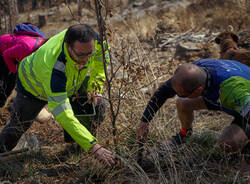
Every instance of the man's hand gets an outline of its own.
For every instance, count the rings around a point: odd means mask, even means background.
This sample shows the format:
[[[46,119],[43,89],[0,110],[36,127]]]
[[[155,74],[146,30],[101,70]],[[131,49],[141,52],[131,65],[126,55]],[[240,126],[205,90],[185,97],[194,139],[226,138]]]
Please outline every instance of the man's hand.
[[[90,152],[94,154],[96,158],[105,163],[109,166],[114,165],[115,163],[115,158],[113,154],[111,154],[113,153],[109,151],[98,144],[96,144],[91,148]]]
[[[94,105],[95,106],[99,104],[101,102],[102,94],[91,91],[89,92],[88,93],[88,100],[92,101]]]
[[[140,142],[146,142],[148,133],[149,131],[149,123],[141,122],[139,125],[137,132],[137,140]]]

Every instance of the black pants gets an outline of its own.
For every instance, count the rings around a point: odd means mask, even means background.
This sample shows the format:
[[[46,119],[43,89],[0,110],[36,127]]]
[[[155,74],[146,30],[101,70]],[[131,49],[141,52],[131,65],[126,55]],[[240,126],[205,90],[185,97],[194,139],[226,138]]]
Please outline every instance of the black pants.
[[[22,135],[29,129],[33,122],[36,117],[42,109],[47,103],[46,101],[42,101],[38,99],[26,96],[21,93],[17,91],[17,95],[14,101],[12,108],[11,115],[11,119],[9,123],[7,123],[0,134],[0,153],[12,150],[17,144]],[[90,119],[87,121],[84,116],[82,118],[81,116],[77,117],[79,121],[91,131],[91,126],[88,125],[89,124],[91,125],[92,121],[99,122],[103,121],[105,114],[105,104],[103,99],[103,103],[95,107],[96,111],[96,115],[91,117],[85,116]],[[90,114],[92,110],[90,107],[90,103],[83,108],[83,104],[84,98],[80,98],[79,100],[75,100],[73,101],[70,97],[70,101],[73,111],[77,114],[81,114],[85,113]],[[74,142],[70,135],[65,131],[65,142]]]
[[[2,56],[0,54],[0,107],[3,107],[6,102],[7,99],[11,93],[15,86],[16,82],[16,73],[13,73],[9,74],[9,71],[4,61]]]
[[[250,140],[250,119],[249,121],[250,116],[249,113],[244,117],[239,114],[235,112],[233,115],[233,113],[229,113],[234,117],[234,119],[231,123],[231,124],[235,124],[242,128],[245,133]],[[221,111],[220,107],[216,106],[217,105],[212,104],[205,99],[204,100],[206,105],[209,110],[219,110]]]
[[[0,134],[0,153],[12,150],[17,144],[22,135],[29,129],[33,122],[33,121],[39,113],[43,107],[47,104],[47,102],[25,96],[22,93],[18,92],[14,100],[11,113],[11,119],[9,123],[7,123]]]

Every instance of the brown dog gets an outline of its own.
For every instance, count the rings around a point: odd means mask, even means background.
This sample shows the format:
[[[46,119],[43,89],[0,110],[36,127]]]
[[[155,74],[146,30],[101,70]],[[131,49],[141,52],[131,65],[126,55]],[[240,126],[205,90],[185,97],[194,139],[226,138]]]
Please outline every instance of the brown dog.
[[[228,30],[219,34],[215,39],[215,42],[220,45],[220,51],[221,59],[225,59],[238,61],[250,67],[250,50],[243,49],[239,49],[237,45],[238,41],[238,36],[236,35],[232,32],[233,28],[229,26]]]

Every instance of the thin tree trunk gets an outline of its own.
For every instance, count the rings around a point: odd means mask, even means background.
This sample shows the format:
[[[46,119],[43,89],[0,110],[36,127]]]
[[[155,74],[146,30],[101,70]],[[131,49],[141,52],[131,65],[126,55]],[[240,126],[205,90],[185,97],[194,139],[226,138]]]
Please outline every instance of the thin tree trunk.
[[[32,10],[34,10],[38,8],[38,4],[37,0],[32,0]]]
[[[18,0],[9,0],[9,13],[10,11],[9,17],[9,21],[8,32],[11,33],[13,29],[16,24],[18,14],[17,1]]]
[[[79,20],[82,15],[82,11],[84,3],[84,0],[79,0],[77,1],[78,5],[78,14]]]

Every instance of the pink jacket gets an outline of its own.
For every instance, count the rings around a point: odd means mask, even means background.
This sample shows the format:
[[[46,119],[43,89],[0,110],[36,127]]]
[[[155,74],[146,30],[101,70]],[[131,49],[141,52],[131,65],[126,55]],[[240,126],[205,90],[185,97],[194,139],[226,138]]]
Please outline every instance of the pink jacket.
[[[40,37],[33,37],[26,35],[20,35],[16,36],[11,34],[7,34],[0,36],[0,53],[2,56],[10,72],[12,72],[16,73],[17,71],[18,64],[22,61],[22,59],[38,49],[45,41],[45,39]]]

